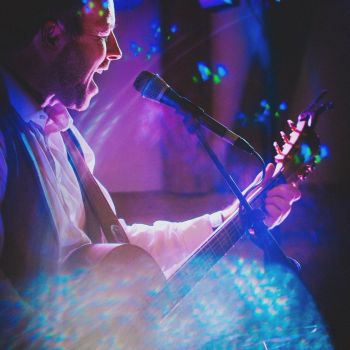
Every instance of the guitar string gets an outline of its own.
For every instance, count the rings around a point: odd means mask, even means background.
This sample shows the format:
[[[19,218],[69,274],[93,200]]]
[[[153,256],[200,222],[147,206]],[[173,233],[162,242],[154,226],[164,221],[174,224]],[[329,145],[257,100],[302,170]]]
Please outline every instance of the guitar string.
[[[237,240],[241,234],[242,227],[239,222],[239,217],[236,217],[226,225],[219,234],[215,234],[185,263],[171,279],[175,281],[175,279],[183,280],[185,278],[193,279],[193,273],[197,276],[201,274],[201,270],[208,271],[208,262],[211,268],[232,246]]]
[[[208,240],[206,244],[199,249],[192,258],[189,259],[168,281],[167,287],[162,292],[163,298],[157,302],[158,311],[162,309],[164,314],[169,310],[176,305],[178,301],[182,299],[197,282],[204,277],[211,267],[216,264],[219,259],[227,252],[238,239],[241,234],[242,227],[238,216],[231,220],[222,230],[219,235],[215,234]]]

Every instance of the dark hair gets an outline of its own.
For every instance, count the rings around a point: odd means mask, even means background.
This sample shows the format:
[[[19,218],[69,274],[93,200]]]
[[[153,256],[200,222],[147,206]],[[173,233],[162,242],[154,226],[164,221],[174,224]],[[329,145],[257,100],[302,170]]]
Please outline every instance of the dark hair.
[[[50,20],[58,20],[62,21],[69,32],[73,35],[79,34],[80,30],[79,12],[83,6],[83,0],[4,0],[0,7],[0,57],[7,53],[15,52],[26,46],[33,38],[45,21]]]

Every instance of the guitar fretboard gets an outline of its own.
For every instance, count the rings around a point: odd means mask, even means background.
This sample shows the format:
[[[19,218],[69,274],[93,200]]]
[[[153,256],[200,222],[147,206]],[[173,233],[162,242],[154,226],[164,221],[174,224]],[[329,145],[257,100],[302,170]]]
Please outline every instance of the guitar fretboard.
[[[167,282],[166,286],[159,294],[156,299],[156,306],[158,310],[164,317],[180,301],[184,298],[189,291],[193,288],[221,258],[231,249],[244,233],[239,215],[236,213],[215,231],[213,235],[199,248],[194,252],[191,256],[175,273]]]

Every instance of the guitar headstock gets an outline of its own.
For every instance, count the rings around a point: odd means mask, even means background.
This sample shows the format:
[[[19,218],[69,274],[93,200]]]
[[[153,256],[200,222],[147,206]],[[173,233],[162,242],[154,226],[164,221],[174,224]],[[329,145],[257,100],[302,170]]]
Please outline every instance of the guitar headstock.
[[[315,131],[315,126],[318,120],[319,115],[333,107],[333,102],[320,103],[327,92],[323,92],[309,107],[298,116],[298,121],[295,123],[288,119],[288,123],[291,130],[290,134],[288,135],[282,131],[281,134],[284,144],[281,148],[275,141],[274,145],[277,155],[275,156],[276,168],[277,171],[282,173],[285,179],[289,182],[295,182],[304,180],[312,171],[320,161],[321,157],[320,141]]]

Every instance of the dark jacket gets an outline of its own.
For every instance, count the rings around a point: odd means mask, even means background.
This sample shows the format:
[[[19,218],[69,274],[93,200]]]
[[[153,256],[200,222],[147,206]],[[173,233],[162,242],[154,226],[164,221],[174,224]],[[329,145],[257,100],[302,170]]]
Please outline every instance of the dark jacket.
[[[55,333],[53,315],[48,316],[44,309],[50,304],[55,292],[53,281],[57,275],[59,252],[59,246],[58,235],[48,201],[46,199],[45,190],[41,183],[40,169],[36,163],[35,154],[30,146],[30,133],[27,125],[9,104],[5,94],[0,92],[0,129],[4,137],[5,144],[0,146],[5,152],[6,162],[8,167],[7,182],[4,198],[1,204],[1,212],[3,223],[3,232],[0,236],[0,348],[44,348],[55,347]],[[101,232],[100,226],[84,198],[87,221],[87,232]],[[98,243],[104,239],[100,233],[91,236],[93,242]]]

